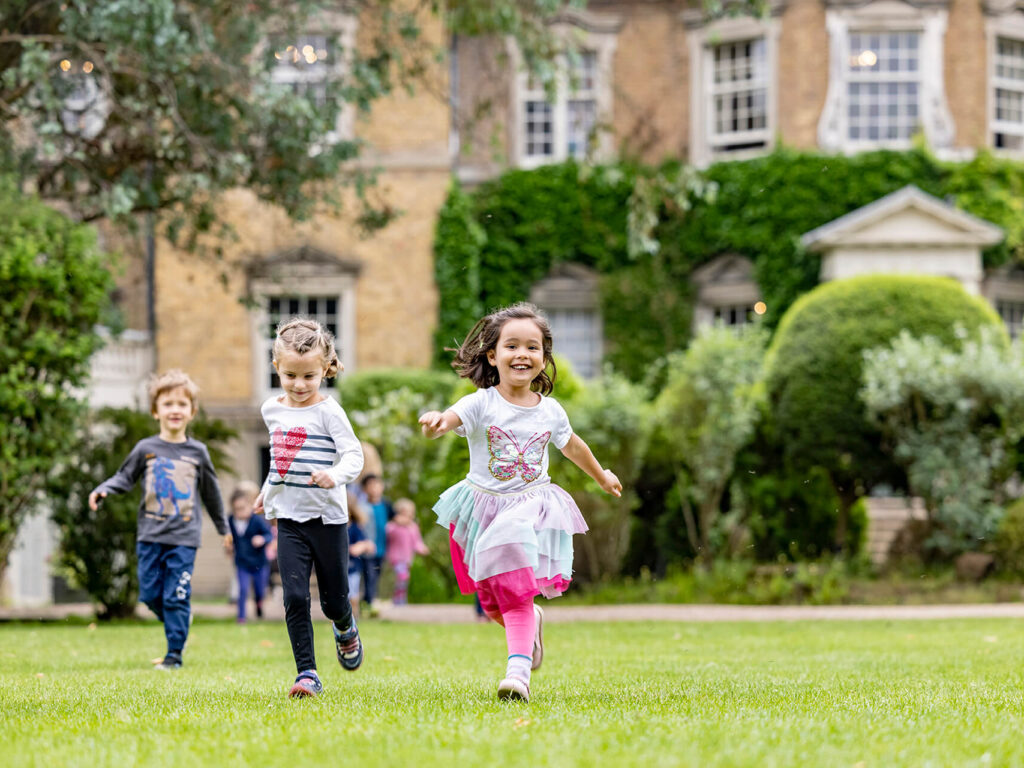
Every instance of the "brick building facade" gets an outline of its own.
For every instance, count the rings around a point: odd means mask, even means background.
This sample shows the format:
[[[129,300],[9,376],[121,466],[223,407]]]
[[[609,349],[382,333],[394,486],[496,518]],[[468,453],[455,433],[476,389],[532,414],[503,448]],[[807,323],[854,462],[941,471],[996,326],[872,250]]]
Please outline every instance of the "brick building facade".
[[[471,185],[509,168],[528,168],[573,157],[607,160],[626,157],[652,162],[679,157],[697,165],[766,152],[777,146],[847,152],[883,147],[907,149],[920,131],[939,155],[962,156],[984,147],[1007,152],[1024,151],[1024,0],[768,0],[760,17],[736,13],[709,20],[699,4],[667,0],[591,0],[585,9],[565,12],[555,28],[575,41],[579,54],[565,61],[554,101],[522,72],[516,48],[505,40],[452,38],[436,22],[426,33],[451,55],[429,74],[434,87],[381,100],[366,117],[346,115],[343,129],[366,141],[363,162],[381,169],[379,189],[401,215],[383,231],[364,239],[348,216],[323,213],[300,225],[241,189],[225,198],[221,212],[239,234],[216,263],[156,243],[154,368],[185,367],[201,385],[204,408],[240,430],[230,450],[239,477],[259,478],[264,468],[266,436],[257,408],[273,389],[267,357],[271,324],[276,315],[310,313],[338,327],[343,359],[349,372],[381,366],[425,366],[429,362],[438,297],[432,266],[432,232],[452,174]],[[538,284],[536,296],[573,297],[564,308],[548,306],[554,324],[564,323],[589,351],[602,326],[586,296],[594,281],[581,270],[551,276],[559,290]],[[119,283],[129,328],[145,329],[148,310],[140,265],[142,241],[122,242],[129,264]],[[231,571],[223,555],[210,545],[200,554],[196,592],[223,593]],[[345,19],[309,32],[316,45],[336,35],[359,41],[359,20]],[[750,296],[728,312],[742,318]],[[282,83],[301,82],[301,77],[282,70]],[[724,316],[721,307],[708,307],[709,316]],[[573,334],[555,328],[561,341]],[[579,360],[580,370],[596,361]]]

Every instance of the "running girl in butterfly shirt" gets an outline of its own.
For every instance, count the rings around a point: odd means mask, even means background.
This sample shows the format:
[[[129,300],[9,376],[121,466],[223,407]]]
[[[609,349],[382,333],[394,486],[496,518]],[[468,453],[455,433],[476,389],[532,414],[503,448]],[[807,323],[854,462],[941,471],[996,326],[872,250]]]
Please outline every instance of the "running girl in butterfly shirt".
[[[462,593],[477,592],[486,615],[505,628],[508,653],[507,671],[498,688],[498,698],[529,700],[531,669],[538,669],[543,658],[542,609],[533,603],[534,596],[557,597],[570,586],[573,558],[572,534],[584,533],[588,528],[573,498],[549,479],[547,443],[551,442],[611,495],[621,496],[621,483],[612,471],[603,468],[584,441],[573,432],[564,409],[551,397],[556,371],[552,356],[552,338],[548,322],[534,305],[521,303],[497,311],[478,321],[456,353],[453,368],[480,388],[443,412],[429,411],[419,418],[423,433],[432,439],[452,430],[469,439],[470,467],[467,477],[444,492],[434,507],[439,523],[449,531],[453,568]]]

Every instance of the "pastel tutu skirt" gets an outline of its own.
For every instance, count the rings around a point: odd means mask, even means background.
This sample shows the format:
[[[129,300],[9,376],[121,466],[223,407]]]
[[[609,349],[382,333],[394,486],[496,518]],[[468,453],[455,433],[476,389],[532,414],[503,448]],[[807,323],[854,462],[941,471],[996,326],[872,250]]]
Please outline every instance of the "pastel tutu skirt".
[[[449,531],[452,562],[458,585],[463,594],[480,593],[482,602],[494,603],[502,612],[538,595],[551,598],[561,595],[571,583],[573,559],[572,535],[587,532],[587,526],[577,505],[566,491],[549,482],[504,494],[487,491],[464,479],[445,491],[433,508],[440,524]]]

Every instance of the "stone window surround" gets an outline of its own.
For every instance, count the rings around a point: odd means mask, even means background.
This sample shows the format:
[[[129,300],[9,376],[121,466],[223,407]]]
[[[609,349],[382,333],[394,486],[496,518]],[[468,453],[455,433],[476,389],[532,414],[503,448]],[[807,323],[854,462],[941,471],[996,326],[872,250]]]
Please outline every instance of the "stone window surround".
[[[915,31],[921,33],[919,69],[921,76],[919,114],[930,146],[941,151],[953,145],[954,126],[945,94],[944,77],[944,39],[947,26],[949,0],[876,0],[867,4],[860,4],[846,0],[826,0],[826,25],[830,43],[829,86],[818,129],[819,147],[824,150],[851,153],[878,148],[909,149],[912,140],[853,141],[848,139],[847,111],[847,75],[849,55],[849,36],[851,32],[894,31]]]
[[[311,295],[337,297],[338,305],[338,332],[336,343],[338,354],[346,372],[351,373],[356,370],[356,285],[362,264],[333,258],[318,251],[305,247],[274,256],[254,268],[250,274],[249,295],[256,303],[250,314],[253,390],[257,406],[274,393],[268,386],[271,362],[265,356],[265,334],[270,322],[266,299],[274,297],[307,296]],[[306,260],[302,257],[312,253],[314,258]]]
[[[690,60],[690,162],[697,167],[705,167],[717,159],[742,159],[770,152],[774,145],[778,127],[777,109],[778,81],[778,44],[781,27],[779,18],[785,9],[785,0],[769,0],[769,15],[764,18],[742,16],[721,18],[707,22],[701,9],[688,9],[679,16],[688,29],[687,36]],[[766,142],[763,148],[733,151],[715,151],[711,144],[712,125],[715,115],[711,104],[713,67],[713,49],[718,44],[748,40],[763,38],[765,46],[766,88]]]
[[[1005,265],[988,272],[982,283],[981,293],[998,313],[1000,303],[1024,304],[1024,271],[1011,265]],[[1008,327],[1008,331],[1014,330]],[[1005,321],[1001,314],[1001,318]]]
[[[754,277],[754,267],[750,259],[736,254],[726,253],[715,258],[695,270],[691,278],[696,290],[694,309],[694,327],[698,329],[714,325],[717,310],[726,310],[733,307],[752,307],[761,300],[761,291]],[[754,315],[753,322],[757,322],[758,318]]]
[[[604,331],[599,298],[599,274],[592,268],[573,263],[563,263],[556,266],[550,274],[533,285],[530,292],[530,301],[539,307],[550,318],[564,312],[578,312],[588,319],[596,345],[594,349],[577,351],[591,359],[595,375],[600,373],[603,354]],[[557,331],[553,329],[555,349],[559,349],[559,339]],[[577,366],[577,373],[587,378],[586,372]]]
[[[323,36],[332,39],[341,55],[331,66],[328,77],[338,79],[344,76],[348,69],[349,55],[355,50],[358,21],[357,17],[350,13],[335,11],[321,11],[312,18],[298,31],[298,35]],[[353,104],[346,102],[339,111],[335,125],[335,129],[327,134],[326,139],[329,143],[344,140],[352,140],[355,136],[355,119],[356,111]],[[269,46],[272,39],[282,36],[283,32],[272,30],[264,44]],[[303,82],[302,78],[281,83]],[[274,70],[270,72],[272,79]]]
[[[988,146],[994,148],[995,124],[995,66],[998,37],[1024,41],[1024,0],[984,0],[983,9],[986,16],[985,22],[986,32],[986,107]],[[998,153],[1018,157],[1024,154],[1024,150],[997,149]]]
[[[600,126],[611,124],[613,100],[613,64],[618,34],[624,23],[618,15],[571,8],[562,12],[552,24],[555,33],[564,39],[571,39],[576,49],[591,51],[596,55],[596,146],[595,157],[611,158],[613,150],[612,136]],[[516,168],[529,169],[567,160],[567,138],[564,131],[556,127],[554,153],[551,157],[526,156],[525,103],[528,90],[528,75],[523,70],[522,56],[512,39],[506,39],[506,45],[512,76],[510,113],[512,117],[508,129],[508,142],[511,164]],[[553,106],[553,117],[557,125],[560,119],[564,123],[567,110],[567,84],[561,84],[558,101]]]

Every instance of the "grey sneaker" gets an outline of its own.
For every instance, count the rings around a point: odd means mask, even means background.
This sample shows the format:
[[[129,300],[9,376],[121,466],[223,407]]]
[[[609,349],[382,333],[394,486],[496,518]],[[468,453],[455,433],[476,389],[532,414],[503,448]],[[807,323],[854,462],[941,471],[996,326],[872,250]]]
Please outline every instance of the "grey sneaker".
[[[306,670],[298,675],[289,693],[289,698],[317,697],[323,690],[322,684],[315,670]]]
[[[498,700],[518,701],[529,702],[530,694],[529,685],[525,682],[516,678],[505,678],[499,683],[498,690]]]
[[[363,659],[363,648],[354,617],[351,626],[347,631],[339,631],[337,627],[333,625],[337,658],[343,669],[350,671],[354,671],[360,667]]]
[[[531,670],[535,670],[539,669],[542,663],[544,653],[543,640],[543,629],[544,611],[540,606],[535,604],[534,609],[536,624],[536,628],[532,652]]]

